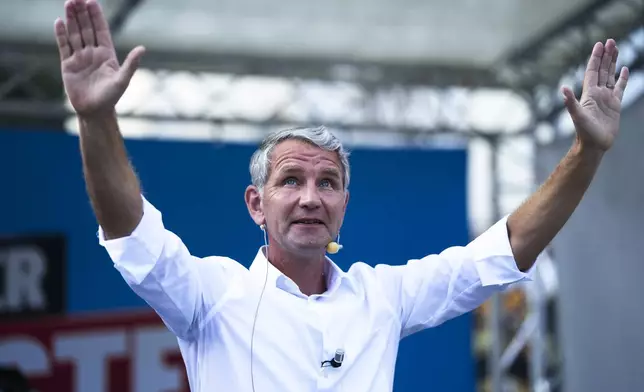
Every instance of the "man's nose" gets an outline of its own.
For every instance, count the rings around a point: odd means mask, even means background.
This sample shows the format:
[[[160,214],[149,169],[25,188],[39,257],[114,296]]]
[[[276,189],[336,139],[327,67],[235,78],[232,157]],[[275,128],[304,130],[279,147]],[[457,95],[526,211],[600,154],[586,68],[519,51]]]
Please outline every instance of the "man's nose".
[[[300,198],[300,206],[304,208],[310,209],[314,209],[320,207],[321,201],[317,186],[313,184],[307,186],[302,188]]]

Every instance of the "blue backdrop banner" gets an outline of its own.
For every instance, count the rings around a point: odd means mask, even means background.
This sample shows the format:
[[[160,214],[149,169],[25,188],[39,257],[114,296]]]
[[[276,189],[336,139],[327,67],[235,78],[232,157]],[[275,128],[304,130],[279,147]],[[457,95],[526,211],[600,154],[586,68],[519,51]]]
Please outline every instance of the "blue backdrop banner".
[[[345,272],[353,262],[404,264],[410,259],[438,252],[449,246],[466,244],[468,237],[466,209],[466,152],[462,150],[399,150],[355,149],[351,156],[352,174],[351,195],[342,232],[343,251],[332,257]],[[140,308],[148,306],[129,290],[96,239],[97,226],[85,192],[77,137],[55,132],[33,132],[1,131],[0,136],[0,160],[4,185],[0,194],[0,235],[19,235],[63,233],[67,241],[67,297],[65,301],[68,313]],[[217,254],[231,257],[248,266],[263,241],[262,233],[251,220],[243,200],[244,191],[249,182],[248,163],[255,146],[245,145],[129,140],[126,145],[142,182],[146,197],[163,212],[165,225],[182,238],[193,254],[200,256]],[[471,315],[465,315],[440,326],[405,339],[401,344],[394,390],[403,392],[426,391],[474,391],[474,370],[471,343]]]

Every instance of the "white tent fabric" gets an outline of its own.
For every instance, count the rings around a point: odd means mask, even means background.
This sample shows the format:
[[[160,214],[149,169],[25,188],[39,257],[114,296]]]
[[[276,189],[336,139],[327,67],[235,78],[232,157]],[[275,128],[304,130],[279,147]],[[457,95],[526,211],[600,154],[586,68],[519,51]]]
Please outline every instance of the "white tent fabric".
[[[323,57],[455,65],[490,66],[510,49],[526,43],[530,38],[570,16],[591,0],[492,0],[484,1],[462,0],[329,0],[321,2],[294,0],[267,2],[256,0],[160,0],[144,1],[130,14],[117,42],[127,47],[142,44],[154,49],[174,51],[225,52],[276,56]],[[63,16],[63,0],[0,1],[0,14],[5,16],[0,27],[0,40],[51,42],[53,21],[58,16]],[[101,4],[109,15],[113,14],[123,0],[102,0]]]

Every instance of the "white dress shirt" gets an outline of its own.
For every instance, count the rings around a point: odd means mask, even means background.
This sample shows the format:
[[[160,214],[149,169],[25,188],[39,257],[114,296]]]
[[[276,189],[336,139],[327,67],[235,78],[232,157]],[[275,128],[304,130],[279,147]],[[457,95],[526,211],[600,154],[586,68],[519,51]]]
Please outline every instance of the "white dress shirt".
[[[99,239],[128,285],[158,313],[167,327],[176,334],[192,392],[253,392],[251,378],[257,392],[388,392],[392,390],[396,358],[400,339],[423,329],[433,327],[480,306],[493,293],[530,277],[518,270],[510,246],[505,217],[467,246],[449,248],[436,255],[430,255],[398,266],[378,265],[374,267],[358,261],[345,273],[327,257],[328,290],[324,294],[307,296],[301,293],[296,284],[268,262],[261,247],[249,269],[232,259],[220,256],[200,258],[192,255],[179,237],[165,228],[159,211],[143,197],[144,215],[134,232],[128,237],[106,240],[99,226]],[[345,350],[344,362],[340,368],[320,367],[323,361],[332,359],[337,349]],[[265,289],[258,312],[253,342],[253,364],[251,375],[251,336],[259,299],[265,284]]]

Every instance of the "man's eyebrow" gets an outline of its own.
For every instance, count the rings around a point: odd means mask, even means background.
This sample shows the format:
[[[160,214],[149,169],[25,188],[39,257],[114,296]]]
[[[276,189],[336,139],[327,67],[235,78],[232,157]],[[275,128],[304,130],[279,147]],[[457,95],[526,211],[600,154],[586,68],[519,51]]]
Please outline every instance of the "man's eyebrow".
[[[328,175],[332,175],[334,176],[341,177],[341,174],[339,170],[335,168],[325,168],[321,171],[324,173]]]
[[[291,165],[285,165],[278,168],[277,167],[277,172],[282,173],[286,173],[301,172],[303,171],[301,167],[295,165],[289,164]]]
[[[276,168],[275,175],[281,177],[293,174],[298,174],[304,172],[304,169],[297,165],[289,164]],[[332,177],[338,180],[342,180],[343,176],[340,170],[332,167],[322,168],[321,171],[322,175]]]

